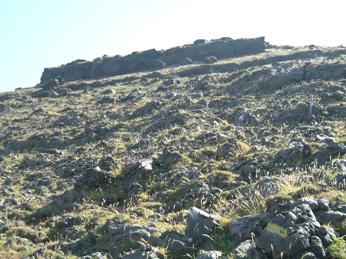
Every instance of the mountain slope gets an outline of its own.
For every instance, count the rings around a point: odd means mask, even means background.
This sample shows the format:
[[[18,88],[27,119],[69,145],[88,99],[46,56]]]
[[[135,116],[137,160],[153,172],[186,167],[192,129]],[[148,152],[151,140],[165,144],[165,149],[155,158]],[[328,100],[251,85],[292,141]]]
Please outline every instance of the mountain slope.
[[[0,223],[0,255],[18,257],[32,256],[71,258],[92,255],[84,258],[180,258],[184,257],[217,258],[233,256],[237,258],[298,258],[306,254],[318,258],[333,257],[341,248],[344,254],[345,240],[334,237],[346,234],[345,156],[346,152],[346,48],[298,47],[282,47],[267,45],[265,52],[226,59],[212,59],[207,62],[196,61],[191,64],[168,66],[161,69],[107,77],[73,81],[52,78],[33,88],[22,89],[0,95],[0,172],[1,176]],[[202,257],[209,253],[200,250],[214,251],[215,257]]]

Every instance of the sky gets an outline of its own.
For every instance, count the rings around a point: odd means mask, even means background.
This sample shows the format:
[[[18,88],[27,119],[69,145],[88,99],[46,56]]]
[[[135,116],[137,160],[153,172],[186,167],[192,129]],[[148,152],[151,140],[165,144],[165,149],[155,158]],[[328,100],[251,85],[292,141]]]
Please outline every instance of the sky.
[[[105,55],[125,55],[129,53],[153,48],[164,49],[189,43],[197,39],[214,39],[222,37],[240,38],[265,36],[267,41],[273,44],[292,45],[307,45],[311,44],[329,46],[346,45],[345,27],[346,23],[346,1],[341,0],[195,0],[7,0],[0,0],[0,92],[13,90],[18,87],[30,87],[39,83],[43,68],[57,66],[78,59],[92,60],[97,57]]]

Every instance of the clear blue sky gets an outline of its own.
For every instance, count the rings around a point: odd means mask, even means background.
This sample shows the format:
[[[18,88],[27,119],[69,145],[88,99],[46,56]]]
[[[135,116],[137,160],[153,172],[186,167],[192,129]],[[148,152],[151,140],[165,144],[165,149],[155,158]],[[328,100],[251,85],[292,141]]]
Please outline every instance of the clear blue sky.
[[[38,83],[44,67],[57,66],[79,58],[91,60],[102,55],[128,54],[133,51],[154,48],[161,49],[192,42],[199,37],[208,39],[226,36],[234,38],[264,36],[269,42],[277,44],[305,45],[309,44],[328,45],[346,45],[346,35],[343,29],[346,23],[345,4],[343,0],[303,0],[149,0],[0,0],[0,31],[1,35],[0,48],[0,92],[12,90],[18,87],[32,86]]]

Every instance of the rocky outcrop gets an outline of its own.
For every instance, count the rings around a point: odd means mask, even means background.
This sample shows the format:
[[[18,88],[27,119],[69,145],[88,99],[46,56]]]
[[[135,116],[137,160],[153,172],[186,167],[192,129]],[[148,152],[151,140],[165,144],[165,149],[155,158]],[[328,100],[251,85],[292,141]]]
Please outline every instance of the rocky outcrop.
[[[329,208],[329,201],[325,199],[302,198],[297,200],[287,200],[284,207],[280,201],[281,208],[274,213],[270,211],[268,206],[268,212],[255,216],[244,216],[234,221],[228,226],[229,236],[235,243],[240,244],[235,250],[236,258],[264,258],[259,255],[264,252],[270,258],[302,258],[308,254],[314,257],[310,258],[328,258],[328,248],[338,234],[330,226],[334,226],[345,220],[346,214],[342,212],[342,206],[337,207],[335,211]]]
[[[230,38],[223,38],[216,40],[207,41],[203,40],[198,40],[191,44],[169,49],[165,51],[153,49],[141,52],[135,52],[126,56],[116,56],[112,57],[104,56],[91,61],[81,60],[77,60],[59,67],[49,68],[45,68],[41,78],[41,87],[46,88],[56,84],[56,79],[68,81],[88,79],[98,78],[124,74],[135,72],[153,70],[162,68],[168,66],[186,64],[186,60],[205,62],[211,60],[211,56],[214,63],[217,59],[222,59],[239,56],[259,53],[265,51],[265,44],[264,37],[250,39],[240,39],[234,40]]]

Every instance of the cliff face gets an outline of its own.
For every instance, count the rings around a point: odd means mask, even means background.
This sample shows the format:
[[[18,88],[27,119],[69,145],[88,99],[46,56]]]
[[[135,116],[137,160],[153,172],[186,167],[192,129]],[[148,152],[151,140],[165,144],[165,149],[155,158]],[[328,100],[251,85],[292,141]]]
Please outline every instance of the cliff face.
[[[97,58],[93,61],[77,60],[59,67],[49,68],[45,68],[41,78],[41,85],[56,78],[60,78],[65,81],[69,81],[91,79],[144,71],[159,69],[168,66],[188,64],[197,61],[211,62],[217,59],[221,59],[259,53],[265,51],[265,44],[264,37],[250,39],[240,39],[234,40],[230,38],[223,38],[210,41],[198,40],[191,44],[180,47],[171,48],[165,51],[160,51],[153,49],[142,52],[135,52],[129,55],[123,57],[119,56]]]

